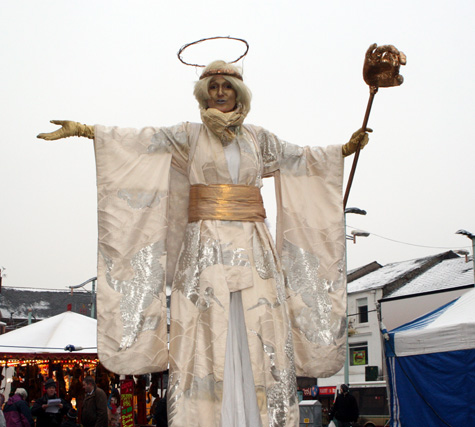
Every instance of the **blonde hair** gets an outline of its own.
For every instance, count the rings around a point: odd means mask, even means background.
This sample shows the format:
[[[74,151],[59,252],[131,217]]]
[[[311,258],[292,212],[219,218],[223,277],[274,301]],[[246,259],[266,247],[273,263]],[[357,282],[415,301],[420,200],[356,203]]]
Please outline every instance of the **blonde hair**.
[[[250,110],[250,107],[252,95],[250,90],[244,83],[243,81],[236,77],[220,74],[223,78],[231,84],[236,93],[236,102],[242,105],[242,111],[246,116]],[[201,108],[206,109],[208,108],[208,101],[210,97],[208,93],[208,88],[213,76],[209,76],[196,82],[194,88],[194,95],[198,102]],[[211,63],[204,69],[202,74],[212,70],[226,69],[241,74],[241,72],[238,67],[221,60],[218,60]]]

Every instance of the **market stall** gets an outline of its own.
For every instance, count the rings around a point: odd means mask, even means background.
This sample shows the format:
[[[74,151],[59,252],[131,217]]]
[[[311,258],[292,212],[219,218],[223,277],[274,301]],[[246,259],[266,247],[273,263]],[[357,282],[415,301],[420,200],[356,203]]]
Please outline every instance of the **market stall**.
[[[389,332],[385,347],[389,383],[391,394],[391,426],[399,427],[406,425],[475,425],[475,413],[472,408],[473,397],[471,393],[475,386],[475,304],[475,290],[471,290],[457,299],[431,312]]]
[[[0,336],[0,361],[2,362],[3,376],[1,387],[3,393],[8,395],[11,389],[22,387],[27,390],[31,399],[35,399],[41,395],[44,378],[53,378],[57,381],[59,393],[74,399],[81,393],[83,375],[95,371],[99,362],[97,354],[97,320],[69,311],[58,315],[4,334]]]

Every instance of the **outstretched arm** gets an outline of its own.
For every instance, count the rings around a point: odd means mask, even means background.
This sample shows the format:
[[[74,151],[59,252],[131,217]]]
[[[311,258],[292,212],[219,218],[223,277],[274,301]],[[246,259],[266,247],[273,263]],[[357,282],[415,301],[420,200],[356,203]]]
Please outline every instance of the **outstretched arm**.
[[[348,142],[342,146],[342,152],[344,158],[356,152],[358,145],[361,149],[365,147],[369,140],[368,132],[372,132],[372,129],[366,128],[366,130],[360,129],[353,133],[351,137],[349,142]]]
[[[47,133],[41,133],[37,135],[37,138],[48,140],[56,140],[72,136],[85,137],[90,139],[94,139],[94,126],[89,125],[81,124],[77,122],[64,120],[52,120],[49,122],[61,126],[61,128],[53,132]]]

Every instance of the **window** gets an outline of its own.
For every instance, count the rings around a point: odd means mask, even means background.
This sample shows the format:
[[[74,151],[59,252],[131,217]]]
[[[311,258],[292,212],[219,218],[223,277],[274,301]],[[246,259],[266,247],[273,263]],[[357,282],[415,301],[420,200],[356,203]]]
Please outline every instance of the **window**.
[[[368,323],[368,303],[367,298],[356,299],[357,307],[358,319],[358,323]]]
[[[362,343],[354,343],[349,345],[349,350],[350,366],[363,366],[368,364],[368,345],[366,341]]]
[[[357,399],[360,414],[364,414],[365,418],[370,418],[373,416],[389,416],[389,412],[386,387],[376,386],[378,387],[351,387],[351,394]]]

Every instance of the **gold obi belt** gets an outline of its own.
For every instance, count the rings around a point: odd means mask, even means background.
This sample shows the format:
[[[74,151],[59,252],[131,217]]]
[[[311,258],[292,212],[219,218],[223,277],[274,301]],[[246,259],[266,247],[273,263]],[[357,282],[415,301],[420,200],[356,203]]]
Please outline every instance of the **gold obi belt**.
[[[239,221],[264,222],[266,215],[261,194],[259,188],[252,186],[240,185],[222,184],[206,185],[201,184],[191,186],[190,191],[188,218],[189,223],[201,220],[218,220]]]

